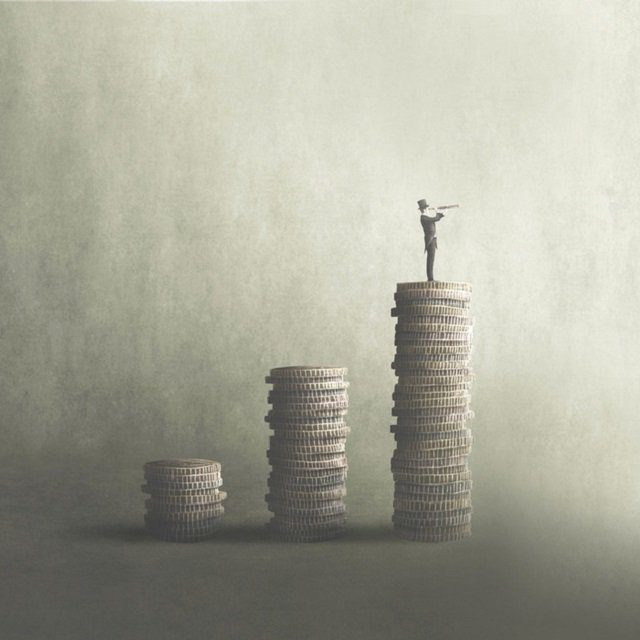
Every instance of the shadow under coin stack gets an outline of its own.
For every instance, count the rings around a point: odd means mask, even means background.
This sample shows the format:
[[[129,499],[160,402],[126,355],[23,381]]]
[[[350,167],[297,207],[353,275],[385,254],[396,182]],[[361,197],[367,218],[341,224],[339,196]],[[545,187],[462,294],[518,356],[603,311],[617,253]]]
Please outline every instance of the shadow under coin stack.
[[[144,475],[147,483],[142,486],[142,491],[150,495],[146,502],[147,512],[145,516],[146,528],[151,534],[164,540],[179,542],[194,542],[205,539],[213,535],[224,512],[222,502],[228,495],[220,489],[222,482],[220,463],[214,461],[201,459],[173,459],[150,462],[144,465]]]
[[[425,281],[413,283],[399,283],[395,295],[396,305],[391,315],[397,317],[396,336],[396,356],[392,366],[398,379],[393,396],[395,403],[392,413],[398,420],[391,428],[397,444],[390,464],[395,482],[393,523],[398,535],[409,540],[429,542],[443,542],[463,539],[471,535],[471,478],[468,462],[472,438],[466,422],[474,416],[469,408],[472,373],[470,369],[471,341],[473,320],[470,314],[471,285],[465,283]]]
[[[266,496],[268,508],[274,515],[267,527],[279,539],[294,542],[315,542],[334,538],[344,531],[346,520],[346,507],[343,500],[346,494],[345,483],[347,475],[346,438],[349,431],[346,421],[348,403],[346,369],[334,367],[296,367],[273,368],[265,381],[274,385],[268,398],[273,407],[265,419],[273,431],[268,456],[272,469],[268,482],[269,492]]]

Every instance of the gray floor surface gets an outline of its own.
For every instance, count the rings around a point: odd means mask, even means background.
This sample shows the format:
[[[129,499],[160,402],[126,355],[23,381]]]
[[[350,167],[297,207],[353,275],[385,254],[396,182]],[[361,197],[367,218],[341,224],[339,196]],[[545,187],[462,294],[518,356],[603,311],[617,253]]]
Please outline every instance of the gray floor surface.
[[[483,638],[640,638],[638,559],[629,553],[633,546],[610,545],[607,531],[594,531],[592,544],[581,543],[560,520],[541,523],[539,531],[519,531],[518,524],[496,516],[496,509],[484,503],[482,493],[474,497],[474,536],[465,542],[434,545],[413,543],[395,538],[390,525],[391,492],[370,496],[365,485],[350,487],[348,534],[341,540],[317,544],[282,544],[267,539],[263,526],[268,517],[263,501],[264,487],[259,483],[226,483],[229,496],[223,529],[217,538],[196,544],[163,543],[148,536],[141,527],[144,496],[140,493],[141,469],[117,467],[116,462],[108,467],[77,465],[72,468],[4,467],[1,477],[2,546],[1,639],[266,638],[270,639]]]

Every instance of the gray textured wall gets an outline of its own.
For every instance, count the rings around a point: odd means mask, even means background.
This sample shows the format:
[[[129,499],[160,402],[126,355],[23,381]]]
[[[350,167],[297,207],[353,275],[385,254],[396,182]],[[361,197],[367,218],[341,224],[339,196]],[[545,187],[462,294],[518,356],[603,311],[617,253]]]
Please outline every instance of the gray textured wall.
[[[640,445],[634,401],[640,391],[638,213],[640,10],[633,2],[495,2],[173,5],[0,5],[0,269],[0,404],[5,457],[96,459],[101,456],[131,464],[170,454],[215,455],[234,473],[250,468],[256,479],[266,474],[266,373],[271,366],[296,363],[333,363],[350,367],[352,436],[349,452],[355,487],[389,488],[393,321],[389,314],[396,282],[422,278],[422,240],[414,202],[419,197],[465,205],[441,222],[437,277],[474,283],[476,445],[473,458],[477,490],[496,515],[495,527],[529,526],[529,535],[543,538],[596,529],[604,518],[624,549],[632,542],[625,526],[640,501],[637,467]],[[556,511],[566,516],[567,531],[543,527]]]

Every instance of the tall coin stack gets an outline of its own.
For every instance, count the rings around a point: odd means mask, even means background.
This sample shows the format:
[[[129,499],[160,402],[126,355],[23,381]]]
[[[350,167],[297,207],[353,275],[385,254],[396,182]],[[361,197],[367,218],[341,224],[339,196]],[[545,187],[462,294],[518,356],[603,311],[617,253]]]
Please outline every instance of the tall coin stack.
[[[398,420],[391,428],[396,440],[391,466],[395,484],[393,524],[399,536],[415,541],[436,542],[459,540],[471,535],[471,476],[467,461],[473,438],[466,422],[474,416],[469,407],[472,378],[470,362],[473,319],[470,314],[471,286],[467,283],[424,281],[398,284],[392,316],[397,317],[395,341],[396,355],[392,366],[398,379],[393,396],[395,403],[392,413]]]
[[[172,459],[149,462],[144,465],[144,475],[147,483],[142,486],[142,491],[150,496],[146,501],[147,512],[145,516],[146,529],[152,534],[164,540],[179,542],[194,542],[210,537],[217,529],[217,525],[225,511],[222,502],[227,496],[226,492],[221,490],[222,480],[220,463],[211,460],[199,459]]]
[[[348,400],[345,367],[293,366],[272,369],[265,381],[274,385],[267,398],[273,407],[265,418],[274,434],[270,439],[268,458],[272,467],[268,483],[269,491],[265,498],[273,516],[267,528],[277,537],[290,542],[315,542],[334,538],[344,531],[346,520],[346,507],[343,500],[346,494],[347,461],[345,450],[349,428],[346,423]]]

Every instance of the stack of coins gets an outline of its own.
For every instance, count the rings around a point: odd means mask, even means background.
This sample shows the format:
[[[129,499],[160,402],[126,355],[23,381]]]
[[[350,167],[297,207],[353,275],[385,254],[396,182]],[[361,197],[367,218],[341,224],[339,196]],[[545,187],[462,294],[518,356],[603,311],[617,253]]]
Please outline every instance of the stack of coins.
[[[226,492],[220,490],[222,483],[220,462],[202,459],[172,459],[149,462],[144,465],[144,473],[146,484],[142,485],[142,491],[150,496],[146,501],[147,512],[145,516],[146,528],[151,534],[164,540],[179,542],[194,542],[210,537],[215,531],[224,511],[222,502],[226,497]]]
[[[398,421],[391,429],[397,445],[390,463],[395,483],[393,524],[399,536],[415,541],[436,542],[459,540],[471,535],[471,479],[468,461],[472,438],[466,422],[474,416],[469,407],[472,373],[469,365],[473,320],[470,314],[471,285],[463,283],[430,281],[398,284],[392,316],[397,317],[396,336],[396,355],[392,366],[398,379],[393,396],[395,403],[392,413]]]
[[[348,400],[345,367],[296,366],[272,369],[265,381],[274,385],[268,399],[273,408],[265,418],[274,434],[270,439],[268,456],[272,469],[268,482],[269,491],[266,497],[268,508],[274,515],[267,527],[279,539],[294,542],[315,542],[337,537],[345,529],[346,509],[343,499],[346,494],[345,483],[347,475],[346,439],[349,429],[346,423]]]

